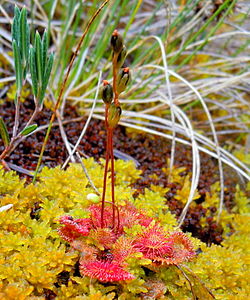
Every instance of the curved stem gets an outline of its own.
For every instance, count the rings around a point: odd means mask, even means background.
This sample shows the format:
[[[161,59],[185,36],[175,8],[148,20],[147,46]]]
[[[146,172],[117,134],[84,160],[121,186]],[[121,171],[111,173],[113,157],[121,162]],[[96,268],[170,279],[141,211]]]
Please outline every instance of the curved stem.
[[[18,92],[16,96],[15,111],[15,117],[13,129],[13,133],[12,137],[14,138],[16,137],[19,125],[20,111],[20,104],[21,92],[22,91]]]
[[[114,98],[114,102],[117,107],[119,104],[117,89],[116,85],[117,77],[117,60],[119,53],[114,53],[112,62],[113,68],[113,84]]]
[[[108,129],[110,132],[110,137],[109,144],[110,142],[109,148],[110,152],[111,166],[111,193],[113,208],[113,229],[115,226],[115,179],[114,162],[113,144],[113,129]]]
[[[105,201],[105,203],[107,203],[112,204],[113,208],[115,208],[117,212],[117,231],[115,232],[118,232],[120,225],[120,217],[119,210],[118,206],[109,201]]]
[[[108,131],[107,132],[106,152],[106,157],[104,173],[103,182],[102,200],[101,201],[101,228],[105,227],[104,226],[104,209],[105,201],[106,187],[107,179],[108,167],[110,155],[109,146],[109,136],[110,132]]]

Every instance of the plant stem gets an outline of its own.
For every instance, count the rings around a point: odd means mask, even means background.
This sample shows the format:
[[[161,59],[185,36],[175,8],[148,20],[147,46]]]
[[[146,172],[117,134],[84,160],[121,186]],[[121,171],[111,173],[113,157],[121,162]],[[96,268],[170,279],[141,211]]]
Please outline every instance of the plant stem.
[[[110,132],[111,131],[107,130],[107,134],[106,149],[106,157],[104,173],[103,182],[103,188],[101,204],[101,228],[105,227],[104,226],[104,207],[105,203],[106,185],[107,179],[108,167],[110,155],[109,146],[109,138]],[[105,117],[106,119],[106,115],[105,113]]]
[[[114,98],[114,102],[117,107],[119,104],[118,95],[116,86],[117,76],[117,61],[119,53],[114,53],[113,60],[112,59],[113,71],[113,84]]]
[[[109,138],[110,138],[109,143],[110,143],[109,147],[110,151],[111,167],[111,195],[112,199],[113,217],[113,229],[115,226],[115,178],[114,165],[114,161],[113,144],[113,129],[107,129],[110,131]]]
[[[5,161],[5,160],[2,159],[1,162],[5,170],[10,171],[11,171],[10,167],[8,165]]]
[[[7,156],[9,156],[14,149],[23,141],[26,137],[21,134],[21,132],[20,131],[17,135],[17,131],[19,124],[19,114],[20,102],[19,100],[16,106],[16,110],[15,115],[16,113],[15,120],[15,124],[13,130],[13,136],[10,142],[10,143],[4,150],[1,154],[0,156],[0,160],[4,160]],[[32,125],[31,124],[38,114],[40,110],[38,106],[36,106],[34,111],[31,117],[25,126],[26,127],[30,125]],[[14,131],[15,128],[15,133]],[[19,102],[19,106],[18,104]]]
[[[19,125],[20,109],[20,105],[21,91],[17,92],[16,98],[15,111],[15,118],[14,122],[13,133],[12,137],[14,138],[16,137]]]

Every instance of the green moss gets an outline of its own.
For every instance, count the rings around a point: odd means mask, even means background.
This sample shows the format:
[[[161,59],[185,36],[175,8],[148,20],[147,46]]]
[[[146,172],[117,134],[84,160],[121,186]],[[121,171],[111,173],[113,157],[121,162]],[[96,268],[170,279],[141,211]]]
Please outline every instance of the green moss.
[[[59,217],[67,213],[75,217],[88,217],[86,209],[92,201],[87,199],[87,194],[94,193],[79,164],[72,164],[65,172],[59,168],[52,169],[44,168],[36,185],[31,184],[26,186],[13,171],[6,173],[0,168],[0,188],[1,194],[0,205],[13,204],[13,207],[6,211],[0,212],[0,299],[44,299],[44,290],[48,289],[54,292],[60,299],[113,299],[118,295],[122,299],[141,299],[149,293],[156,295],[165,294],[164,299],[191,299],[190,286],[180,270],[173,266],[151,270],[147,269],[148,261],[135,256],[130,258],[131,272],[138,277],[129,282],[106,285],[87,277],[78,277],[75,273],[75,267],[80,255],[75,251],[70,250],[66,242],[61,240],[57,232]],[[247,280],[250,276],[249,257],[249,211],[245,208],[247,201],[246,195],[237,188],[236,199],[238,206],[234,213],[230,215],[223,211],[223,216],[225,229],[229,225],[234,228],[234,233],[227,236],[221,246],[213,245],[209,248],[197,239],[193,239],[196,249],[200,248],[201,252],[194,261],[188,264],[189,268],[200,277],[207,287],[211,289],[217,299],[244,299],[250,292]],[[148,215],[159,220],[163,227],[167,230],[174,230],[177,226],[175,216],[171,214],[165,203],[164,190],[155,186],[145,190],[145,194],[134,200],[132,196],[134,191],[130,186],[141,174],[130,162],[117,161],[116,166],[117,179],[116,184],[117,203],[124,205],[126,201],[131,201],[138,208],[146,211]],[[84,163],[96,187],[102,192],[102,177],[103,165],[95,163],[93,159],[87,159]],[[200,283],[191,273],[187,272],[197,294],[208,295]],[[215,205],[218,200],[215,193],[207,197],[208,205]],[[185,185],[186,181],[178,175],[182,170],[177,169],[175,180]],[[60,277],[68,273],[69,279],[66,285]],[[127,229],[139,233],[140,229],[138,224],[137,228]],[[156,270],[157,280],[152,276]],[[107,199],[111,196],[108,188]],[[36,205],[38,210],[33,211]]]

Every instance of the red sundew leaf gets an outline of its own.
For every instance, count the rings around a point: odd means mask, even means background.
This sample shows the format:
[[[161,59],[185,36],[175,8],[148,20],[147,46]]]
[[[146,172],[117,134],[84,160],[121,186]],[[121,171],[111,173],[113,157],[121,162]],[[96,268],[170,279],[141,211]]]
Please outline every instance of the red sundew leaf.
[[[141,225],[145,227],[148,227],[153,220],[153,218],[147,216],[141,213],[140,213],[138,217],[139,223]]]
[[[163,299],[164,296],[167,290],[166,284],[160,279],[156,278],[152,278],[145,281],[144,285],[148,291],[149,292],[143,293],[141,293],[142,297],[142,299]]]
[[[85,262],[80,263],[80,271],[82,275],[89,276],[89,277],[98,279],[99,281],[106,282],[112,282],[130,280],[135,278],[132,274],[123,269],[119,264],[115,262],[103,261],[89,261]]]
[[[179,264],[179,263],[191,260],[196,254],[195,253],[192,242],[191,241],[183,232],[174,232],[170,234],[169,239],[173,244],[172,249],[172,254],[171,252],[170,257],[174,262],[175,260],[175,264]]]
[[[169,264],[173,264],[177,265],[184,262],[191,260],[196,254],[193,247],[192,243],[188,237],[182,232],[172,232],[168,238],[168,239],[172,244],[172,249],[171,251],[167,256],[163,257],[155,257],[154,260],[155,263],[169,265]]]
[[[80,261],[83,260],[86,262],[88,260],[93,260],[96,258],[98,251],[96,248],[88,245],[81,240],[75,240],[70,243],[71,247],[80,252],[81,256]]]
[[[151,223],[153,219],[145,215],[133,205],[131,203],[127,202],[126,205],[121,207],[120,210],[120,229],[123,229],[125,226],[129,228],[136,224],[139,224],[146,227]]]
[[[167,238],[166,233],[165,234],[163,227],[162,229],[159,225],[155,225],[152,227],[147,229],[134,240],[133,246],[144,255],[144,257],[148,258],[148,259],[163,258],[171,253],[172,253],[172,242]]]
[[[61,238],[70,243],[71,242],[79,238],[80,236],[80,234],[73,231],[69,228],[66,227],[62,227],[58,229],[58,233],[61,237]]]
[[[91,224],[90,219],[74,219],[70,216],[65,215],[67,216],[62,216],[59,220],[60,224],[64,225],[64,227],[59,228],[58,231],[59,235],[65,240],[69,242],[73,241],[73,240],[78,238],[81,236],[86,236],[88,235],[91,228]]]
[[[90,231],[89,237],[92,238],[96,246],[100,245],[106,249],[108,249],[112,247],[116,240],[116,236],[112,229],[106,228],[97,228]]]
[[[121,236],[115,243],[112,248],[113,258],[113,260],[120,263],[121,264],[123,264],[124,260],[132,254],[136,252],[137,252],[135,248],[133,246],[132,240],[123,236]]]

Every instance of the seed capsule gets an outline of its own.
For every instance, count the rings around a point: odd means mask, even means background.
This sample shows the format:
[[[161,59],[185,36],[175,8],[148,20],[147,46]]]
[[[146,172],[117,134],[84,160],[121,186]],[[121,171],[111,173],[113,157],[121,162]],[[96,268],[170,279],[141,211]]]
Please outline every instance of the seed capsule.
[[[127,54],[127,50],[125,44],[122,49],[117,58],[117,69],[120,69],[123,64]]]
[[[120,118],[122,111],[120,107],[121,106],[117,106],[113,103],[112,103],[109,108],[108,113],[108,120],[107,118],[108,126],[111,128],[115,128],[117,125],[120,119]]]
[[[120,53],[123,47],[123,40],[121,36],[118,32],[119,31],[115,30],[114,31],[111,37],[111,41],[110,41],[112,49],[113,49],[114,53]]]
[[[122,93],[125,90],[129,83],[131,79],[131,73],[128,67],[127,67],[120,70],[117,80],[117,90],[118,94]]]
[[[101,97],[104,102],[104,103],[109,104],[112,102],[113,98],[113,89],[111,85],[110,85],[108,81],[104,80],[103,81],[103,85],[101,89],[100,94]]]

